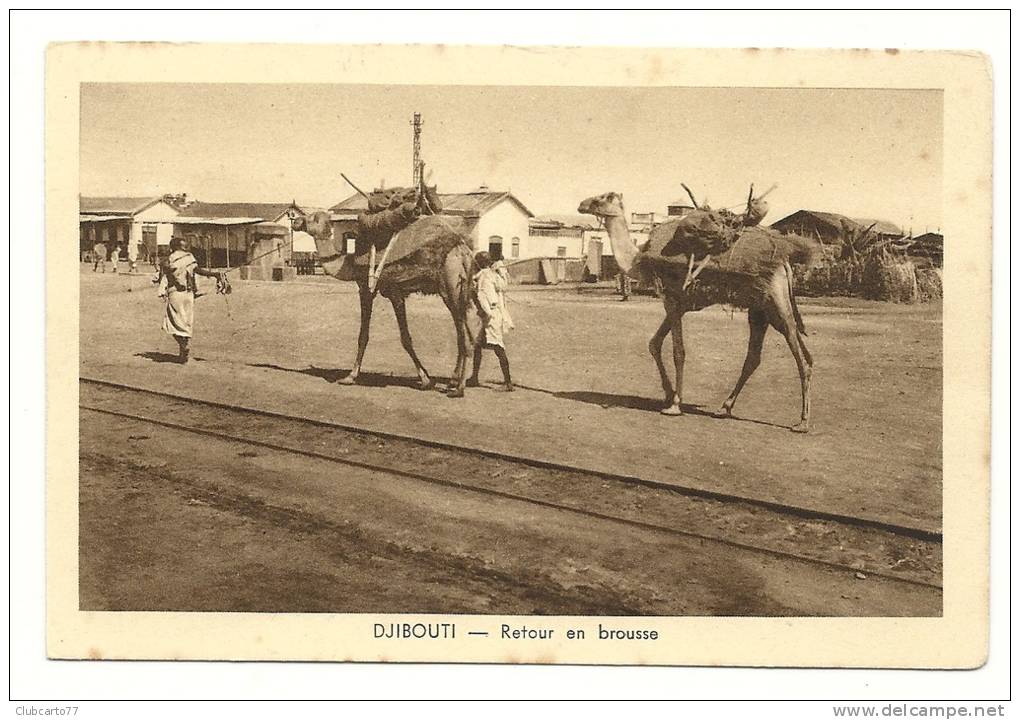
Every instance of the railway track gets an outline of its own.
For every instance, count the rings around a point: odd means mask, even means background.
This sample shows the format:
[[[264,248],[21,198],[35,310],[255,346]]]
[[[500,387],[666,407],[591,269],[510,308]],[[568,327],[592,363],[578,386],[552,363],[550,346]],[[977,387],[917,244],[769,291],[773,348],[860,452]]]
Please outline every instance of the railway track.
[[[434,486],[522,503],[603,522],[735,548],[743,552],[807,562],[864,578],[941,590],[942,536],[920,529],[671,484],[479,449],[178,395],[92,378],[80,378],[80,409],[114,417],[385,474]]]

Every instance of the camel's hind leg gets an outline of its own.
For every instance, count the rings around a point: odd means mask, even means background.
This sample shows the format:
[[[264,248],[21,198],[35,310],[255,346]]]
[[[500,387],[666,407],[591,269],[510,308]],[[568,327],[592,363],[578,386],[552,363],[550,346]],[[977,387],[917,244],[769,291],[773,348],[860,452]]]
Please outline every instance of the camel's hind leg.
[[[801,381],[802,399],[802,409],[800,421],[790,429],[796,432],[808,432],[810,421],[810,381],[812,373],[813,359],[799,333],[797,317],[789,278],[784,270],[776,273],[770,286],[770,306],[767,310],[769,321],[784,337],[796,362]]]
[[[667,296],[664,302],[666,306],[667,316],[666,322],[669,326],[672,337],[674,365],[675,369],[675,386],[667,402],[669,404],[660,411],[663,415],[682,415],[683,376],[685,357],[682,323],[684,311],[679,302]]]
[[[424,390],[431,388],[433,383],[427,371],[416,354],[407,322],[406,305],[406,297],[394,295],[390,299],[398,325],[402,345],[414,364],[419,377],[419,387]]]
[[[721,413],[728,416],[732,414],[732,409],[742,388],[760,364],[763,341],[768,329],[769,321],[764,310],[751,308],[748,312],[748,319],[750,332],[747,352],[741,373],[733,390],[722,406]]]
[[[374,293],[368,290],[367,283],[358,283],[360,306],[360,326],[357,357],[350,373],[338,382],[345,384],[354,384],[360,374],[362,364],[369,340],[369,334],[374,298]]]
[[[470,249],[465,247],[461,250],[452,252],[447,257],[445,268],[445,278],[439,292],[449,311],[454,322],[457,338],[457,360],[449,386],[448,396],[455,398],[464,398],[468,357],[473,343],[473,337],[468,321],[470,302],[470,284],[472,255]]]
[[[668,404],[672,403],[673,391],[673,387],[666,370],[662,355],[662,349],[665,338],[669,333],[671,328],[670,319],[666,316],[650,340],[648,344],[649,351],[655,362],[659,373],[660,379],[664,394],[664,402]]]
[[[471,334],[466,317],[466,312],[459,312],[455,302],[447,302],[453,318],[456,331],[458,352],[455,367],[449,385],[448,396],[454,398],[460,398],[465,396],[466,371],[468,356],[471,345]]]

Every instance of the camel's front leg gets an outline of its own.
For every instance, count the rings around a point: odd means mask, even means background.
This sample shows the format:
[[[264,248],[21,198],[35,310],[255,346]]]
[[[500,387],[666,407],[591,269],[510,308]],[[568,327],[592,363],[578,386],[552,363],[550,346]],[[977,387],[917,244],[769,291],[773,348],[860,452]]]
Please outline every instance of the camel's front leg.
[[[350,373],[339,381],[342,384],[355,384],[360,373],[362,364],[369,340],[369,334],[374,298],[374,294],[368,289],[367,284],[358,282],[360,306],[360,326],[357,356]]]
[[[808,433],[810,424],[810,383],[812,371],[812,361],[809,353],[804,352],[806,349],[798,334],[795,324],[791,322],[784,328],[784,335],[797,364],[802,390],[802,412],[800,421],[790,429],[795,432]]]
[[[667,311],[667,321],[672,335],[673,351],[676,379],[675,386],[671,396],[668,401],[669,405],[661,410],[662,414],[671,416],[682,415],[683,370],[685,359],[682,326],[683,311],[678,301],[667,298],[665,302]]]
[[[415,352],[407,321],[406,310],[406,299],[402,296],[393,295],[390,299],[399,328],[402,345],[414,364],[419,377],[419,387],[424,390],[431,388],[434,383]]]
[[[667,372],[665,366],[662,356],[662,348],[665,337],[669,334],[671,326],[668,316],[663,320],[659,327],[648,343],[649,351],[655,361],[659,374],[664,394],[664,400],[667,404],[671,403],[673,395],[673,388]]]
[[[750,331],[747,352],[741,373],[735,386],[731,393],[724,403],[720,412],[727,416],[732,415],[732,409],[739,394],[747,381],[760,364],[763,341],[767,331],[769,323],[766,313],[759,309],[749,309],[748,314],[749,327]]]

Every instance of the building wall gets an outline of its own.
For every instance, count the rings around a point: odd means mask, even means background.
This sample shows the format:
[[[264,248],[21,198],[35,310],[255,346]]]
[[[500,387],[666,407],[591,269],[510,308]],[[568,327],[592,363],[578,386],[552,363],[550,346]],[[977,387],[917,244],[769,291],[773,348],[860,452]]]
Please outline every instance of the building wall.
[[[612,247],[608,234],[604,229],[585,231],[583,238],[583,244],[582,255],[586,255],[589,240],[596,240],[602,242],[602,253],[603,257],[609,257],[613,256]],[[643,230],[636,230],[632,228],[630,232],[630,237],[639,247],[648,242],[649,236],[647,231]]]
[[[245,262],[249,254],[251,244],[254,238],[254,232],[251,225],[234,225],[230,226],[214,224],[177,223],[170,225],[172,235],[187,237],[192,240],[193,252],[203,265],[210,263],[212,267],[236,267]],[[162,223],[157,226],[157,231],[168,224]]]
[[[502,239],[502,253],[505,258],[511,259],[511,250],[514,238],[518,238],[521,258],[537,256],[529,248],[529,217],[511,199],[505,199],[480,217],[472,233],[476,251],[489,250],[490,240],[494,235]]]
[[[583,254],[582,249],[584,245],[582,231],[571,228],[565,228],[561,231],[556,233],[539,231],[539,234],[529,235],[526,241],[527,250],[521,253],[521,258],[544,257],[559,257],[580,258]],[[560,249],[564,249],[561,255]]]
[[[160,201],[151,207],[133,216],[130,235],[130,241],[128,245],[128,256],[132,259],[137,258],[143,235],[143,227],[148,226],[153,227],[156,231],[157,246],[168,246],[173,233],[173,219],[181,214],[178,210],[164,201]]]

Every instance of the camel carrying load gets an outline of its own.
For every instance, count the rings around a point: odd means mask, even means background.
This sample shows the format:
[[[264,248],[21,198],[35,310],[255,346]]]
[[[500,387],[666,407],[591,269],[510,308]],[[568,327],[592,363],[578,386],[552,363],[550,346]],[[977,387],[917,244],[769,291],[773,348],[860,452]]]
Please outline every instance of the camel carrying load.
[[[698,207],[686,216],[672,219],[652,229],[647,242],[638,247],[631,236],[622,194],[612,191],[585,199],[578,205],[578,213],[595,215],[605,225],[614,257],[622,273],[654,284],[660,291],[666,316],[647,345],[655,362],[664,393],[663,415],[682,415],[683,371],[685,360],[683,314],[718,304],[747,308],[750,329],[747,354],[740,377],[719,413],[729,417],[743,387],[760,362],[762,345],[767,329],[772,326],[784,336],[795,360],[801,380],[801,420],[790,429],[806,433],[809,427],[810,407],[809,387],[813,361],[804,341],[806,330],[794,296],[792,263],[813,262],[819,249],[815,243],[797,236],[781,234],[758,225],[768,209],[762,198],[753,198],[753,188],[744,214],[740,215]],[[675,384],[671,382],[662,358],[663,341],[672,334]]]
[[[729,287],[734,295],[734,304],[738,306],[748,293],[763,293],[777,265],[814,264],[820,257],[821,249],[818,243],[798,235],[787,235],[759,225],[769,210],[764,198],[772,189],[755,198],[752,184],[744,212],[739,214],[726,209],[714,210],[705,205],[699,206],[690,190],[684,185],[695,204],[695,209],[682,217],[669,220],[653,229],[643,250],[638,271],[645,275],[666,276],[678,281],[683,290],[696,296],[699,291],[697,280],[709,281],[716,288]],[[749,277],[756,280],[748,284]]]
[[[351,385],[358,381],[368,342],[374,298],[379,293],[391,302],[400,332],[401,343],[415,365],[422,389],[433,387],[433,381],[414,351],[406,314],[406,298],[414,293],[439,294],[454,320],[458,351],[449,390],[452,397],[464,397],[466,366],[472,338],[468,318],[472,307],[471,278],[474,272],[473,248],[469,229],[463,218],[436,214],[441,207],[434,187],[428,187],[422,182],[417,189],[397,188],[368,195],[358,190],[368,201],[368,212],[358,215],[358,232],[353,255],[347,252],[347,239],[335,233],[330,212],[318,211],[295,220],[294,229],[307,231],[314,238],[318,254],[325,273],[339,280],[357,282],[360,306],[360,325],[357,356],[350,373],[337,382]]]
[[[417,282],[420,287],[412,288],[411,292],[429,292],[439,278],[429,276],[429,269],[441,268],[443,259],[458,245],[463,244],[464,224],[459,218],[440,216],[442,204],[435,186],[428,186],[422,181],[418,187],[397,187],[365,193],[358,190],[367,200],[367,210],[357,216],[358,228],[353,263],[356,268],[368,268],[369,289],[387,297],[393,287],[400,286],[400,292],[408,292],[408,283]]]

